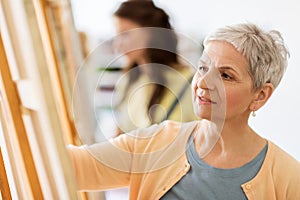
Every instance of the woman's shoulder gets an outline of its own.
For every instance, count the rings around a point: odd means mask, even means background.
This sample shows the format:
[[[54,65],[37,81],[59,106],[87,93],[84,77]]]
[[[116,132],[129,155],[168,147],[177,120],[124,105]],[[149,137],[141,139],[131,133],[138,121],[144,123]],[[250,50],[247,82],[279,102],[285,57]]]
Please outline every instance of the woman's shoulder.
[[[297,160],[284,150],[272,142],[270,140],[268,143],[268,150],[267,154],[263,168],[269,170],[263,170],[265,173],[262,174],[268,174],[272,176],[272,180],[275,188],[275,190],[282,191],[286,193],[285,195],[287,199],[299,199],[300,195],[299,189],[300,181],[300,164],[298,160]]]
[[[270,141],[268,141],[268,143],[270,151],[272,151],[273,155],[274,155],[274,159],[283,160],[294,163],[296,163],[296,165],[300,165],[299,161],[297,160],[292,156],[276,144],[274,142]]]
[[[267,154],[269,163],[270,162],[271,163],[275,171],[276,170],[278,169],[279,171],[283,170],[286,172],[288,172],[294,176],[298,177],[300,180],[300,162],[280,147],[274,143],[270,141],[268,141],[268,148],[270,152]]]

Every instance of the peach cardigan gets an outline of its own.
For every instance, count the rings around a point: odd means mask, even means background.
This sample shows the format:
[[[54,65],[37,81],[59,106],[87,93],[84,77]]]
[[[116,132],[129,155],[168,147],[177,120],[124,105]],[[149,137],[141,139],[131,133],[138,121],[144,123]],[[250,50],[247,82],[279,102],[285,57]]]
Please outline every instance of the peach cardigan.
[[[130,190],[130,199],[151,200],[159,199],[177,182],[189,171],[190,166],[187,160],[185,152],[188,139],[195,128],[201,126],[205,126],[203,120],[185,123],[181,123],[172,121],[166,121],[160,124],[144,129],[139,129],[113,139],[108,142],[87,146],[76,147],[74,146],[68,146],[68,148],[75,171],[75,176],[78,184],[79,190],[89,191],[94,190],[105,190],[120,187],[129,186]],[[261,168],[256,177],[241,186],[249,200],[275,199],[280,200],[286,199],[293,200],[300,199],[300,163],[270,141],[268,141],[268,149],[265,160]]]

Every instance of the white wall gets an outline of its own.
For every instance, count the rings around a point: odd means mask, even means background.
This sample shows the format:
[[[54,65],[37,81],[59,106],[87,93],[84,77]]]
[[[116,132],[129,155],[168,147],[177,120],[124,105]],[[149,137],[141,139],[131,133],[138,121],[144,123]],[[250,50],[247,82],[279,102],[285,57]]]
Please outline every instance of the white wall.
[[[250,123],[257,132],[273,141],[300,161],[300,132],[299,128],[300,120],[300,96],[299,92],[300,84],[300,24],[298,19],[300,18],[300,2],[296,0],[287,0],[283,1],[275,0],[248,0],[247,2],[235,0],[220,1],[212,0],[208,1],[190,0],[154,0],[157,4],[164,8],[171,16],[173,24],[176,30],[186,34],[195,36],[200,39],[209,32],[220,26],[227,24],[249,21],[256,23],[267,28],[272,28],[280,30],[284,37],[291,53],[288,69],[282,82],[270,100],[264,108],[257,112],[257,116],[251,119]],[[76,23],[79,29],[88,31],[92,35],[97,35],[100,37],[104,37],[114,33],[111,15],[112,12],[120,1],[110,1],[88,0],[84,1],[78,0],[73,0],[74,11]]]

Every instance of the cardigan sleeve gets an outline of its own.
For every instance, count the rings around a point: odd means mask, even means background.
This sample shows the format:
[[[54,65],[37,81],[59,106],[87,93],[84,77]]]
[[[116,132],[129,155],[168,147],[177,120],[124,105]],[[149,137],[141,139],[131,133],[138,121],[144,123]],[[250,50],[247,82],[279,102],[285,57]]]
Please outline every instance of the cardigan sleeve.
[[[144,150],[144,148],[136,149],[135,147],[137,143],[143,143],[152,139],[153,134],[160,130],[164,123],[157,125],[153,125],[147,128],[139,129],[119,136],[108,141],[91,145],[90,146],[86,145],[80,146],[68,145],[67,147],[75,173],[75,178],[78,184],[79,190],[105,190],[115,188],[128,186],[130,183],[130,178],[132,173],[136,172],[135,167],[137,158]]]
[[[83,146],[77,146],[69,145],[67,147],[71,160],[72,165],[74,169],[75,177],[79,190],[85,190],[83,191],[92,190],[105,190],[119,187],[123,187],[128,186],[130,173],[116,169],[114,166],[110,166],[102,157],[102,160],[95,155],[88,149],[91,147]],[[98,150],[101,151],[103,147],[98,148]]]

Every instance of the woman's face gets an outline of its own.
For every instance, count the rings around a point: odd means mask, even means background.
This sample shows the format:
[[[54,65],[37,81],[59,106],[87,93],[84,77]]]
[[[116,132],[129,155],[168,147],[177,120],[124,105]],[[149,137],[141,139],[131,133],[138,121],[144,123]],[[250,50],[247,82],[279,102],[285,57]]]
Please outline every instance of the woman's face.
[[[252,88],[252,80],[248,71],[248,63],[245,57],[234,48],[234,46],[229,43],[221,41],[210,41],[205,48],[204,52],[200,60],[199,67],[195,75],[192,83],[193,101],[195,113],[200,118],[211,120],[224,120],[248,118],[251,111],[250,106],[254,98],[254,92]]]
[[[147,35],[140,25],[130,20],[125,18],[115,17],[115,21],[116,31],[119,35],[116,37],[115,46],[119,52],[126,55],[128,59],[129,62],[137,62],[138,64],[142,63],[145,58],[145,48],[147,48]]]

